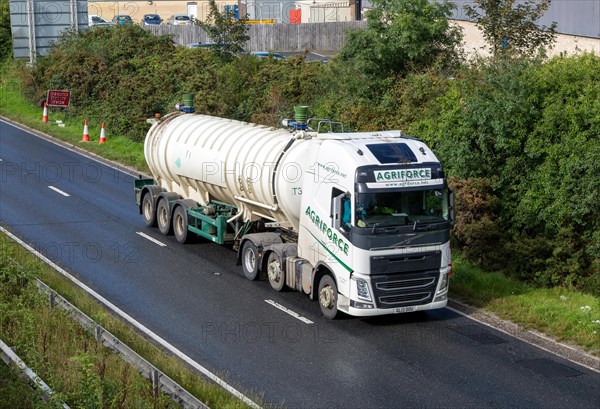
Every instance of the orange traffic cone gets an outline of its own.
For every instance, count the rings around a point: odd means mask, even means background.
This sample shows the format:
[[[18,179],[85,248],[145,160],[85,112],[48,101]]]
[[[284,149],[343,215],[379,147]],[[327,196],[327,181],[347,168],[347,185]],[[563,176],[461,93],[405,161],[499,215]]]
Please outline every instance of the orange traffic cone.
[[[90,138],[88,128],[88,123],[87,118],[84,122],[84,127],[83,131],[82,142],[90,142]]]
[[[43,115],[42,120],[43,123],[47,123],[48,121],[48,110],[47,105],[48,104],[44,103]]]
[[[106,142],[105,130],[105,126],[104,121],[102,124],[101,131],[100,135],[99,144],[102,144]]]

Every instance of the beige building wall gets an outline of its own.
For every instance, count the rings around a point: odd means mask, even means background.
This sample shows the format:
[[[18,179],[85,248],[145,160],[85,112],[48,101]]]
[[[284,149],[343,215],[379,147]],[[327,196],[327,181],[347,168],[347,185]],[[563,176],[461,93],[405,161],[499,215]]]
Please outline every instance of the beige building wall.
[[[564,53],[568,55],[572,55],[586,51],[591,52],[595,52],[596,55],[600,55],[600,39],[559,34],[553,48],[548,53],[549,57],[555,56]],[[478,29],[474,23],[462,21],[452,21],[462,28],[464,36],[464,50],[470,56],[480,55],[481,56],[489,56],[489,52],[487,51],[489,47],[485,42],[482,32]]]
[[[159,14],[165,23],[170,16],[174,14],[188,14],[188,5],[193,6],[195,4],[198,15],[194,17],[204,21],[209,12],[208,1],[206,0],[191,1],[169,0],[150,0],[146,1],[123,1],[119,2],[111,1],[92,1],[88,2],[88,15],[99,15],[107,20],[111,20],[116,14],[125,14],[130,16],[135,23],[139,23],[145,14]],[[237,0],[222,0],[216,2],[221,11],[225,5],[238,4]]]

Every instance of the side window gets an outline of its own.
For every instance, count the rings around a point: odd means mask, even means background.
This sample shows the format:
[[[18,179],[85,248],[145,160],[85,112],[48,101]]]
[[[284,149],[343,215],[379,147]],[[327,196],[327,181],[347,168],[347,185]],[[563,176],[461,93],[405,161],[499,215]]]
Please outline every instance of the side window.
[[[345,192],[337,188],[333,187],[331,196],[332,202],[332,210],[331,212],[333,217],[333,199],[338,197],[343,196],[341,200],[340,216],[341,222],[341,228],[346,231],[350,230],[352,220],[351,207],[351,198],[349,194],[345,194]]]

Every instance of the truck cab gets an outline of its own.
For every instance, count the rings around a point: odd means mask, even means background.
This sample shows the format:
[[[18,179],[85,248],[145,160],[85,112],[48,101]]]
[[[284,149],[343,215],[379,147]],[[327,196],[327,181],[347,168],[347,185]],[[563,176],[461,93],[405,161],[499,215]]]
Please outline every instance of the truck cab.
[[[308,260],[315,269],[313,297],[318,298],[323,314],[332,318],[340,311],[356,316],[369,316],[441,308],[447,305],[448,277],[451,272],[449,235],[452,219],[452,196],[447,186],[440,163],[424,142],[395,132],[322,134],[316,161],[304,177],[298,244],[298,256]],[[322,284],[323,274],[332,277]]]

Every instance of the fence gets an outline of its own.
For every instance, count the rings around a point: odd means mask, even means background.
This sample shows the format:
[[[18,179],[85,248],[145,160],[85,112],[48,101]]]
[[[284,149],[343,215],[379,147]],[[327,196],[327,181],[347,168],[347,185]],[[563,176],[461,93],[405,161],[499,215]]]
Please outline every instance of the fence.
[[[29,379],[35,389],[39,390],[44,401],[48,402],[53,393],[53,392],[44,381],[37,376],[15,353],[10,347],[1,340],[0,341],[0,357],[7,365],[16,367],[21,373],[22,377]],[[70,409],[69,406],[63,403],[62,405],[63,409]]]
[[[245,46],[246,51],[267,51],[271,50],[280,51],[339,51],[345,43],[347,31],[365,28],[366,22],[362,21],[348,21],[344,22],[310,23],[304,24],[274,24],[250,25],[248,32],[250,39]],[[194,25],[183,26],[160,25],[162,26],[145,26],[156,35],[168,34],[173,36],[175,43],[179,45],[184,45],[201,42],[211,42],[202,28]]]
[[[36,278],[36,283],[40,290],[47,294],[52,307],[57,306],[69,312],[70,317],[76,321],[93,334],[98,342],[120,355],[122,359],[134,367],[143,376],[151,380],[153,387],[155,391],[161,390],[170,396],[183,407],[187,409],[210,409],[204,403],[197,399],[164,373],[143,358],[105,329],[54,291],[40,280]]]

